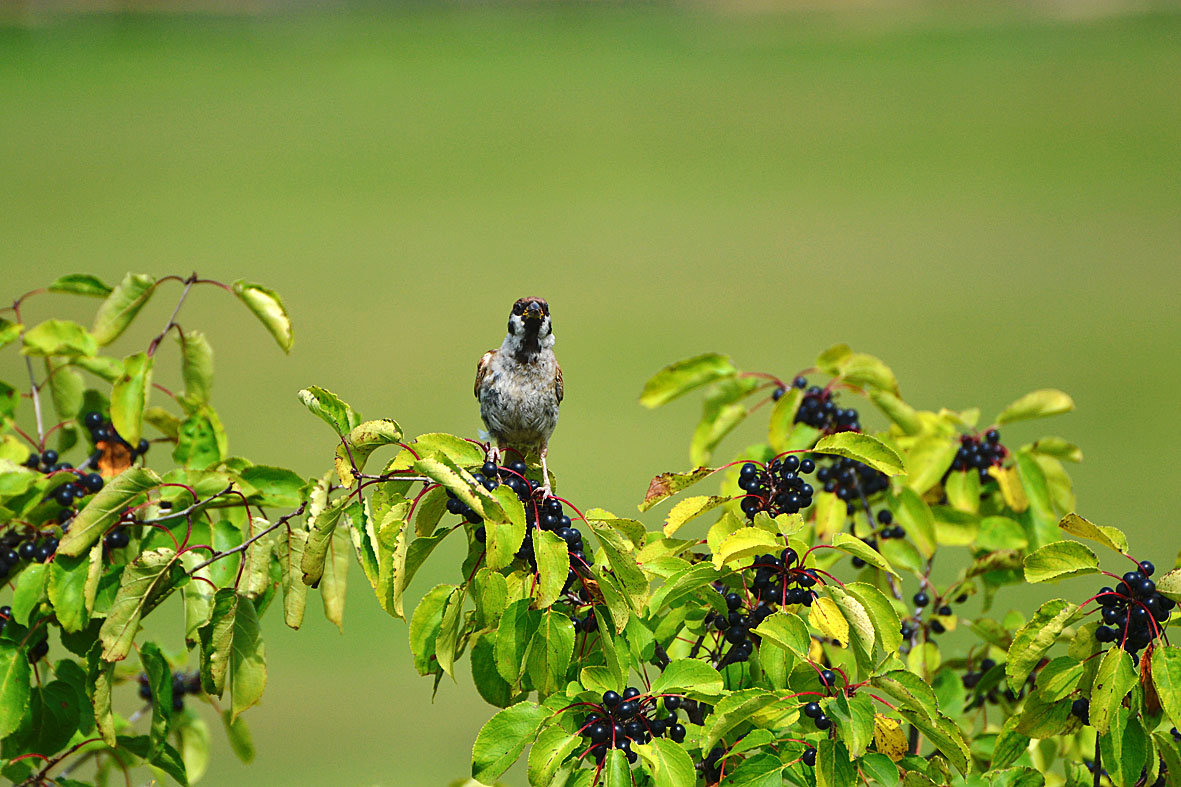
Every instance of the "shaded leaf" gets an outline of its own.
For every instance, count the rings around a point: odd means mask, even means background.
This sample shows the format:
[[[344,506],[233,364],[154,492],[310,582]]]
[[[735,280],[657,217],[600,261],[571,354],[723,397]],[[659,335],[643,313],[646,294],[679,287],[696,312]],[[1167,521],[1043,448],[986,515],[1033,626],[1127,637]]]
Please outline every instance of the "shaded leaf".
[[[110,294],[112,288],[93,275],[85,274],[71,274],[60,277],[47,287],[49,292],[68,294],[74,294],[95,297],[105,297]]]
[[[124,278],[110,293],[99,307],[91,332],[100,346],[108,345],[121,335],[154,292],[156,281],[154,277],[143,274],[128,273]]]
[[[114,383],[111,394],[110,415],[112,425],[122,438],[134,447],[139,441],[142,433],[143,417],[150,393],[153,359],[144,353],[140,352],[126,357],[123,363],[123,370],[120,376]]]

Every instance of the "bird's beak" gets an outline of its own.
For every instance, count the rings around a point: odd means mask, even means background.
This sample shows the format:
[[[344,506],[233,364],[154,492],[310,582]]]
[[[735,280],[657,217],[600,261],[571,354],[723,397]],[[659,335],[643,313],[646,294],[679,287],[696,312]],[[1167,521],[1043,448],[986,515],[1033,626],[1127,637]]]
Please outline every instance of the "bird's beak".
[[[541,319],[543,315],[540,306],[535,303],[530,303],[524,316],[527,319]]]

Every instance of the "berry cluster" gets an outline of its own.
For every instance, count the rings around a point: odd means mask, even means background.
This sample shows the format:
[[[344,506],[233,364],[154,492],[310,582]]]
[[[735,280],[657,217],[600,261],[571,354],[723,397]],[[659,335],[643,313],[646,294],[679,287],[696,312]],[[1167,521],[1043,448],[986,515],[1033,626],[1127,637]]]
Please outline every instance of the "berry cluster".
[[[0,578],[6,577],[20,566],[22,561],[43,563],[55,554],[59,540],[52,534],[42,536],[36,529],[30,528],[21,533],[16,527],[11,527],[0,539]]]
[[[1139,563],[1139,570],[1126,572],[1116,589],[1109,587],[1102,588],[1096,598],[1102,610],[1103,625],[1096,628],[1095,639],[1102,643],[1116,642],[1137,661],[1139,652],[1151,642],[1159,628],[1158,624],[1167,621],[1176,603],[1157,592],[1155,584],[1150,578],[1154,571],[1152,562],[1144,561]]]
[[[136,446],[132,446],[118,434],[110,421],[103,418],[102,414],[96,411],[91,411],[84,415],[83,422],[89,431],[92,443],[98,448],[102,448],[104,444],[117,444],[129,453],[131,462],[147,453],[151,444],[147,439],[141,438]]]
[[[48,638],[42,629],[39,639],[29,645],[27,658],[30,663],[34,663],[43,658],[48,654],[49,648]],[[0,634],[2,634],[7,627],[12,615],[12,608],[8,605],[0,606]]]
[[[998,665],[992,658],[985,658],[980,661],[975,670],[970,670],[962,676],[962,683],[965,688],[969,689],[973,689],[977,686],[984,675]]]
[[[905,538],[906,530],[900,525],[893,524],[893,513],[888,509],[882,509],[876,514],[876,519],[881,528],[876,533],[882,540]],[[867,563],[859,557],[854,556],[851,561],[854,568],[863,568]],[[877,540],[871,537],[862,540],[872,549],[877,549]]]
[[[768,553],[758,556],[748,568],[756,570],[751,585],[752,595],[758,600],[768,603],[777,603],[782,605],[801,604],[809,607],[816,594],[811,588],[819,581],[814,571],[797,564],[799,558],[794,549],[788,548],[781,552],[780,558]]]
[[[613,690],[602,694],[602,705],[595,705],[595,710],[584,719],[581,728],[581,735],[589,740],[591,745],[586,751],[592,753],[597,763],[602,762],[608,750],[614,748],[624,751],[629,761],[634,763],[638,756],[631,748],[632,743],[643,744],[654,738],[666,735],[676,743],[684,742],[687,729],[678,721],[677,710],[683,708],[688,712],[691,701],[672,695],[656,696],[644,695],[635,687],[627,687],[621,695]],[[662,702],[664,709],[662,713],[657,707]]]
[[[835,459],[830,465],[820,468],[817,472],[817,480],[823,484],[824,491],[836,494],[839,499],[846,502],[849,514],[855,510],[856,502],[863,498],[867,500],[874,495],[886,491],[889,487],[889,480],[886,475],[856,460],[841,457]]]
[[[747,517],[753,519],[758,512],[765,511],[773,517],[783,513],[794,514],[812,504],[813,487],[800,476],[812,473],[815,469],[815,462],[811,459],[801,460],[792,454],[781,459],[777,458],[765,466],[751,462],[743,463],[739,475],[739,487],[747,493],[741,500],[740,508]]]
[[[527,561],[533,570],[537,570],[532,538],[528,535],[534,527],[554,532],[567,543],[571,568],[564,589],[569,591],[576,579],[576,569],[591,566],[594,558],[584,550],[581,532],[572,526],[572,520],[565,513],[562,501],[550,496],[539,503],[534,497],[540,484],[525,477],[527,467],[524,462],[517,460],[503,467],[489,461],[484,463],[479,472],[473,474],[474,480],[490,492],[503,484],[513,490],[524,507],[526,522],[526,535],[515,556]],[[469,523],[479,525],[473,533],[477,541],[483,544],[487,535],[481,516],[447,489],[447,512],[464,517]],[[574,624],[584,626],[583,630],[591,631],[596,625],[592,614],[585,619]]]
[[[793,382],[793,387],[805,390],[794,419],[794,423],[802,423],[827,433],[846,431],[860,431],[861,427],[858,411],[852,408],[845,409],[837,407],[831,391],[817,386],[807,387],[807,380],[803,377],[797,377]]]
[[[991,429],[985,433],[983,441],[976,435],[961,435],[961,444],[952,463],[951,470],[965,472],[974,469],[979,473],[980,481],[985,482],[991,480],[988,468],[1001,465],[1009,452],[1000,442],[999,430]]]
[[[715,628],[726,642],[730,643],[731,649],[719,662],[719,667],[723,663],[730,663],[747,661],[753,653],[754,643],[758,638],[751,630],[755,628],[773,613],[773,608],[762,602],[753,610],[745,614],[741,596],[735,592],[729,592],[724,596],[728,612],[724,615],[712,611],[708,612],[704,620],[706,626]]]
[[[202,692],[200,676],[198,672],[187,673],[175,670],[172,674],[172,707],[173,711],[183,710],[184,706],[183,698],[185,694],[198,694]],[[148,676],[141,672],[138,677],[139,687],[138,691],[139,697],[148,702],[152,702],[152,692]]]

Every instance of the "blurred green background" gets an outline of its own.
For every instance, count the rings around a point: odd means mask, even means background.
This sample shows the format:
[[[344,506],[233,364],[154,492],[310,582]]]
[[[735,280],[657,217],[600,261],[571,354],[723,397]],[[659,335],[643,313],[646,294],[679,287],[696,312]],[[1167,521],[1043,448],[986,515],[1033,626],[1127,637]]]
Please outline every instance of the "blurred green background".
[[[1080,443],[1087,459],[1075,474],[1081,514],[1128,530],[1147,558],[1169,564],[1179,547],[1172,489],[1178,476],[1181,198],[1181,14],[1173,3],[1073,17],[1056,13],[1079,5],[775,9],[562,4],[349,10],[249,16],[140,16],[26,17],[0,29],[0,262],[6,299],[68,272],[89,271],[115,281],[127,270],[253,279],[281,291],[296,322],[296,349],[285,358],[243,308],[214,288],[189,299],[179,321],[207,329],[217,353],[217,402],[236,453],[312,474],[328,468],[334,439],[294,398],[309,383],[333,389],[368,417],[393,416],[411,433],[441,430],[474,435],[480,423],[470,386],[479,354],[500,342],[511,301],[531,293],[550,299],[568,393],[550,455],[564,495],[577,504],[632,513],[653,473],[686,468],[688,440],[700,403],[690,398],[651,414],[635,404],[643,380],[666,362],[708,350],[730,352],[741,367],[790,376],[836,340],[882,356],[899,375],[906,398],[920,407],[983,407],[986,418],[1033,387],[1059,386],[1077,397],[1077,413],[1004,430],[1010,444],[1056,433]],[[467,773],[471,740],[490,713],[465,677],[438,690],[413,673],[404,624],[383,615],[355,569],[343,636],[314,613],[298,634],[272,615],[266,628],[270,678],[262,706],[247,714],[259,751],[253,767],[237,763],[217,728],[208,784],[438,785]],[[177,293],[165,289],[117,351],[132,352],[165,320]],[[88,320],[95,304],[47,295],[26,307],[28,321],[64,312]],[[454,577],[456,541],[415,584],[416,593]],[[11,351],[0,370],[11,381],[24,371]],[[723,445],[726,453],[758,437],[754,427]]]

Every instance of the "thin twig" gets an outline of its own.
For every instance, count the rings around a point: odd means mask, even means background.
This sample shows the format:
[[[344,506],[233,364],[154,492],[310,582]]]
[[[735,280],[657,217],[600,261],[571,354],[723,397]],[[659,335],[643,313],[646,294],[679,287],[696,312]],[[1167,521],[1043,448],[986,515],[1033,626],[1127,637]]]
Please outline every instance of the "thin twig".
[[[178,313],[194,283],[198,280],[196,272],[184,280],[185,286],[179,299],[164,328],[157,337],[155,337],[149,345],[147,352],[148,357],[153,356],[159,345],[170,329],[176,326],[175,319]]]
[[[187,572],[191,576],[196,572],[216,561],[235,553],[241,552],[248,548],[251,544],[287,523],[291,519],[302,514],[307,506],[306,500],[294,511],[281,518],[264,530],[254,535],[241,544],[228,550],[216,554]]]
[[[148,520],[144,520],[139,524],[154,524],[185,517],[199,508],[207,506],[210,502],[216,498],[229,493],[233,490],[233,485],[231,484],[222,490],[202,500],[196,501],[187,508],[164,515]]]

